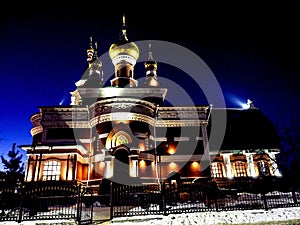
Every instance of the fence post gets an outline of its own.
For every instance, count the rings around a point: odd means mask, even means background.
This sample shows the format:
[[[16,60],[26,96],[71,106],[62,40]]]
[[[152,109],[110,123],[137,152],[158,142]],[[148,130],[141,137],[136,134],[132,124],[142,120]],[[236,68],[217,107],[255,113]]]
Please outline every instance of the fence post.
[[[77,205],[77,220],[80,224],[81,216],[82,205],[81,198],[81,184],[79,184],[77,188],[78,188],[77,192],[78,190]]]
[[[210,188],[212,188],[211,192],[212,190],[212,194],[214,201],[215,207],[217,212],[219,211],[218,202],[218,198],[220,195],[220,191],[218,187],[216,182],[214,181],[212,181],[212,187]]]
[[[294,186],[291,187],[292,196],[294,203],[297,204],[297,202],[298,204],[297,199]]]
[[[159,210],[163,212],[163,215],[167,215],[166,210],[165,194],[165,182],[162,182],[161,185],[161,200],[159,206]]]
[[[263,201],[265,209],[266,210],[270,209],[269,208],[268,205],[265,194],[263,191],[262,196]]]
[[[219,212],[218,201],[218,195],[219,195],[218,191],[216,191],[214,200],[216,211]]]
[[[21,186],[18,191],[20,195],[20,206],[19,213],[19,217],[17,222],[20,223],[22,222],[23,212],[23,203],[24,205],[23,197],[25,196],[23,196],[25,192],[24,193],[24,189],[23,186]]]
[[[113,188],[113,183],[114,182],[110,181],[110,220],[114,219],[113,218],[113,191],[114,193]]]

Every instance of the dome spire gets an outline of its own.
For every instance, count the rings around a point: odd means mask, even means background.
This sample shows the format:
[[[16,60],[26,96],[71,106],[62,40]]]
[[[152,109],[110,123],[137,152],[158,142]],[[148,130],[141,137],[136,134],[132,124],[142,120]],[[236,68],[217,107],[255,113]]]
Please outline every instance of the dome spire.
[[[94,55],[95,49],[94,51],[93,44],[93,40],[91,35],[90,38],[90,44],[88,49],[87,50],[87,60],[90,64],[92,62]]]
[[[127,29],[125,15],[124,13],[122,19],[122,24],[121,31],[120,40],[127,41],[128,41],[127,34]]]
[[[153,60],[153,58],[151,50],[151,43],[149,43],[149,53],[148,60]]]
[[[157,68],[157,63],[154,59],[153,61],[153,57],[151,49],[151,43],[149,43],[149,52],[148,59],[144,64],[146,72],[146,78],[145,85],[149,87],[156,87],[160,86],[160,85],[157,79],[157,72],[156,74]]]
[[[127,25],[126,24],[125,19],[125,14],[123,14],[123,26]]]
[[[96,40],[95,45],[95,49],[93,57],[94,59],[98,59],[98,44]]]

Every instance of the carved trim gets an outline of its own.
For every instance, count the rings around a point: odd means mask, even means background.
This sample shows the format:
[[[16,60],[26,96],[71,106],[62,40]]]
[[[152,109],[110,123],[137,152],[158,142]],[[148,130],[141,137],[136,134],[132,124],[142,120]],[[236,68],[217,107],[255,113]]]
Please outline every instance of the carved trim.
[[[40,113],[37,113],[33,114],[30,118],[30,120],[35,128],[35,126],[39,126],[41,125],[42,113],[38,112]]]
[[[39,107],[42,113],[47,112],[56,112],[54,113],[63,112],[72,112],[76,111],[87,112],[87,108],[83,107]]]
[[[178,127],[195,126],[203,126],[208,124],[208,121],[206,120],[160,120],[156,122],[155,126],[158,127]]]
[[[164,119],[184,119],[188,118],[199,119],[206,119],[207,117],[207,111],[209,107],[210,106],[199,106],[197,107],[159,107],[158,113],[158,117]]]
[[[112,99],[107,99],[98,101],[91,105],[90,106],[89,108],[96,108],[97,105],[100,104],[104,105],[114,103],[119,103],[117,104],[125,103],[135,105],[139,104],[147,106],[153,109],[154,109],[157,107],[152,103],[144,100],[132,98],[114,98]]]
[[[30,130],[31,135],[34,136],[37,134],[44,132],[43,131],[43,127],[42,126],[38,126],[33,128]]]
[[[54,122],[56,121],[51,121],[49,122],[44,122],[43,125],[44,128],[90,128],[90,124],[89,126],[88,121],[72,122],[74,121],[65,121],[67,122],[60,121]]]
[[[148,116],[143,115],[134,113],[122,112],[118,112],[114,113],[111,113],[92,118],[90,121],[91,126],[94,126],[101,123],[106,122],[112,121],[127,120],[138,121],[147,123],[153,126],[155,124],[155,120],[152,118]]]
[[[138,87],[140,88],[103,88],[99,89],[83,88],[78,88],[78,90],[80,94],[84,99],[84,97],[91,98],[95,98],[95,101],[98,97],[99,98],[121,97],[125,97],[125,98],[129,96],[133,97],[137,99],[142,99],[145,97],[153,97],[160,98],[164,99],[168,90],[165,88],[144,88]]]
[[[130,112],[144,114],[149,116],[154,117],[155,105],[147,101],[131,98],[116,98],[112,99],[107,99],[99,101],[93,104],[89,107],[91,117],[94,117],[122,110]]]

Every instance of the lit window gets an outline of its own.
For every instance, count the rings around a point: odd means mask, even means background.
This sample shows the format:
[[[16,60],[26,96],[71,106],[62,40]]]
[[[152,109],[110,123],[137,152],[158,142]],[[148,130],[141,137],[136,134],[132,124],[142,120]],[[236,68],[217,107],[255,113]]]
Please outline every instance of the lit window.
[[[237,177],[245,177],[247,176],[246,163],[241,161],[237,161],[232,163],[233,164],[234,176]]]
[[[116,142],[116,146],[118,146],[124,144],[128,144],[128,140],[125,136],[121,135],[117,137]]]
[[[211,173],[212,177],[217,178],[223,178],[223,167],[222,163],[218,162],[214,162],[212,163],[211,164]]]
[[[61,163],[57,161],[49,161],[45,163],[44,166],[42,174],[42,178],[44,181],[49,180],[59,180],[60,178],[60,171]]]
[[[268,163],[264,160],[261,160],[256,163],[257,165],[257,166],[259,173],[260,176],[270,176],[270,171]]]

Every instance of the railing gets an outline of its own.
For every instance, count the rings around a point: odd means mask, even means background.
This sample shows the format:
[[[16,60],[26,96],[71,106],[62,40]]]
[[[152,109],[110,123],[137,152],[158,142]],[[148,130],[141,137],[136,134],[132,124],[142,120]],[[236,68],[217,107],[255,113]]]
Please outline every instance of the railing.
[[[18,189],[6,187],[0,190],[0,221],[16,221],[19,223],[23,221],[34,220],[72,219],[74,219],[80,224],[92,224],[93,208],[92,199],[91,201],[92,192],[89,188],[82,191],[80,185],[69,184],[60,182],[45,182],[43,183],[27,183]]]
[[[143,215],[165,215],[173,213],[179,213],[213,211],[241,210],[252,209],[262,209],[267,210],[274,208],[300,206],[300,186],[289,183],[282,179],[270,178],[252,179],[246,178],[227,180],[203,180],[199,179],[194,182],[188,181],[178,182],[177,187],[166,182],[159,184],[121,185],[107,180],[101,184],[98,195],[89,188],[84,188],[80,185],[62,183],[62,182],[47,184],[47,182],[39,183],[29,183],[18,189],[0,187],[0,221],[16,221],[18,222],[32,220],[71,219],[76,220],[78,224],[91,224],[96,221],[110,220],[115,217]]]
[[[278,179],[251,179],[247,178],[245,179],[219,181],[191,182],[179,183],[176,188],[168,183],[163,183],[161,192],[158,191],[158,185],[146,186],[122,186],[113,189],[112,196],[112,217],[157,214],[161,214],[165,215],[173,213],[199,212],[208,211],[246,210],[247,209],[267,209],[274,208],[300,206],[300,187],[289,186]]]

